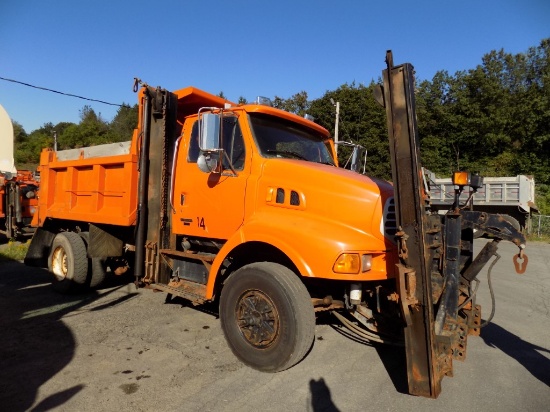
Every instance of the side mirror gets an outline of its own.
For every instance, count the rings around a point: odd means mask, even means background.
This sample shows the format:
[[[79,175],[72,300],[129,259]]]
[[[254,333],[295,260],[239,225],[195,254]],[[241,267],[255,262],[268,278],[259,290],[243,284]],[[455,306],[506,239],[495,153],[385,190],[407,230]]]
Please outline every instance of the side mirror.
[[[209,152],[210,151],[216,151],[220,149],[220,132],[221,116],[217,114],[209,113],[204,113],[200,118],[200,124],[199,147],[201,151]]]
[[[356,145],[353,149],[351,163],[350,170],[354,171],[358,173],[361,173],[361,162],[362,162],[365,151],[365,150],[362,146]]]
[[[217,172],[218,170],[220,156],[220,152],[206,152],[200,154],[197,160],[197,166],[202,172],[207,173]]]

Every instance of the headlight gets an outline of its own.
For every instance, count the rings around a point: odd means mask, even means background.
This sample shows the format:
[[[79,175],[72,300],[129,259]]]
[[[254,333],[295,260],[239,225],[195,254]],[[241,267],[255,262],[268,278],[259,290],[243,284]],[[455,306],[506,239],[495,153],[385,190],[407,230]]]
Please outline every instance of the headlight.
[[[358,253],[342,253],[338,258],[335,263],[332,270],[336,273],[347,274],[357,274],[361,272],[365,272],[371,269],[372,263],[372,256],[368,254],[362,255]]]
[[[371,269],[372,265],[372,255],[368,254],[364,254],[366,255],[362,255],[362,272],[365,272]]]

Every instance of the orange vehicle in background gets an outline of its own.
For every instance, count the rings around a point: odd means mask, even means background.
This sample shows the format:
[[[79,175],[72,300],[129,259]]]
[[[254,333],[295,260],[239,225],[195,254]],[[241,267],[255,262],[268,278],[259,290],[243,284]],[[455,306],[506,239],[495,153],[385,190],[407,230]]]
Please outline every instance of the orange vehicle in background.
[[[316,312],[331,311],[361,339],[406,346],[408,356],[424,359],[430,367],[445,357],[446,369],[415,372],[416,364],[408,365],[411,393],[436,397],[454,351],[477,324],[472,323],[480,311],[473,305],[464,304],[471,294],[468,284],[448,286],[463,306],[448,297],[443,284],[450,276],[436,272],[443,266],[442,233],[446,217],[420,215],[420,225],[429,225],[430,247],[424,238],[416,244],[429,248],[423,263],[433,265],[434,302],[429,285],[407,259],[406,226],[397,231],[403,210],[418,211],[422,207],[400,195],[390,183],[338,167],[333,141],[328,131],[314,122],[258,102],[240,105],[191,87],[172,92],[144,85],[139,92],[139,122],[131,141],[55,152],[45,149],[40,158],[41,185],[38,206],[33,222],[37,229],[25,260],[26,264],[48,267],[54,276],[54,285],[63,292],[98,285],[108,273],[134,272],[137,284],[187,299],[193,303],[218,302],[222,329],[233,352],[243,363],[262,371],[274,372],[284,370],[299,362],[313,345]],[[415,313],[426,307],[436,311],[445,302],[437,321],[442,328],[460,323],[462,330],[449,329],[445,350],[429,339],[425,346],[417,346],[406,328],[433,330],[435,315],[417,321]],[[396,109],[397,100],[388,95],[382,102],[395,121],[408,122],[411,118]],[[516,231],[506,231],[508,239],[522,245],[525,239]],[[473,237],[463,250],[463,257],[473,250]],[[392,130],[409,130],[389,123],[391,136],[396,137]],[[472,263],[472,259],[460,263],[462,272]],[[471,281],[483,265],[468,272]],[[397,82],[383,84],[387,94]],[[471,231],[469,223],[463,229],[465,239]],[[385,71],[395,73],[393,65]],[[485,229],[478,221],[475,228]],[[459,277],[455,266],[452,276]],[[404,169],[396,163],[394,170]]]
[[[4,108],[0,104],[0,233],[4,234],[8,239],[16,238],[20,238],[27,235],[32,235],[33,229],[29,227],[37,204],[37,192],[39,184],[39,179],[33,172],[26,170],[17,170],[14,163],[14,134],[12,122]]]
[[[34,214],[37,206],[37,193],[39,182],[37,178],[33,172],[25,170],[18,170],[15,175],[10,172],[0,172],[0,232],[10,239],[15,238],[19,238],[32,235],[34,231],[30,226]]]

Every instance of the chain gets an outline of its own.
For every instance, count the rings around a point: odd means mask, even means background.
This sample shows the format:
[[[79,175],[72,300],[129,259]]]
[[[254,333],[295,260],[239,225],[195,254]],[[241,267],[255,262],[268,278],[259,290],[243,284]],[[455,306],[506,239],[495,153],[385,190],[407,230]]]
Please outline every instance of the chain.
[[[162,154],[161,187],[162,188],[160,218],[160,228],[162,232],[166,227],[166,212],[167,208],[166,206],[168,189],[167,178],[167,161],[168,157],[167,142],[167,135],[166,131],[167,117],[167,110],[169,95],[166,91],[165,98],[163,104],[163,113],[162,120],[163,118],[162,145]]]

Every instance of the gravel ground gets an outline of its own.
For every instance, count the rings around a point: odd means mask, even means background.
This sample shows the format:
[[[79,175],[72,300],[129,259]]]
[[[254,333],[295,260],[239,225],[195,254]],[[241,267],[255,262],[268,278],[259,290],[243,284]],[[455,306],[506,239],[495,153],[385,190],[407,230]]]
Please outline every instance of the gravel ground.
[[[492,411],[549,410],[550,399],[550,245],[541,243],[528,244],[529,268],[523,276],[514,274],[511,256],[517,251],[511,244],[502,244],[500,251],[502,257],[493,270],[493,281],[497,301],[496,314],[492,324],[482,330],[482,337],[469,337],[467,361],[455,363],[455,377],[443,379],[443,392],[436,401],[407,395],[403,353],[398,350],[361,344],[349,338],[327,316],[318,322],[314,346],[305,360],[289,370],[275,374],[261,373],[242,365],[227,347],[213,307],[193,307],[178,299],[167,302],[164,294],[142,289],[137,290],[125,279],[117,279],[101,290],[78,296],[61,296],[52,291],[48,272],[13,261],[0,261],[0,411],[241,411],[245,410],[288,411],[355,411],[360,410],[393,411],[452,411],[475,410]],[[490,313],[490,300],[483,272],[478,301],[483,305],[483,319]]]

